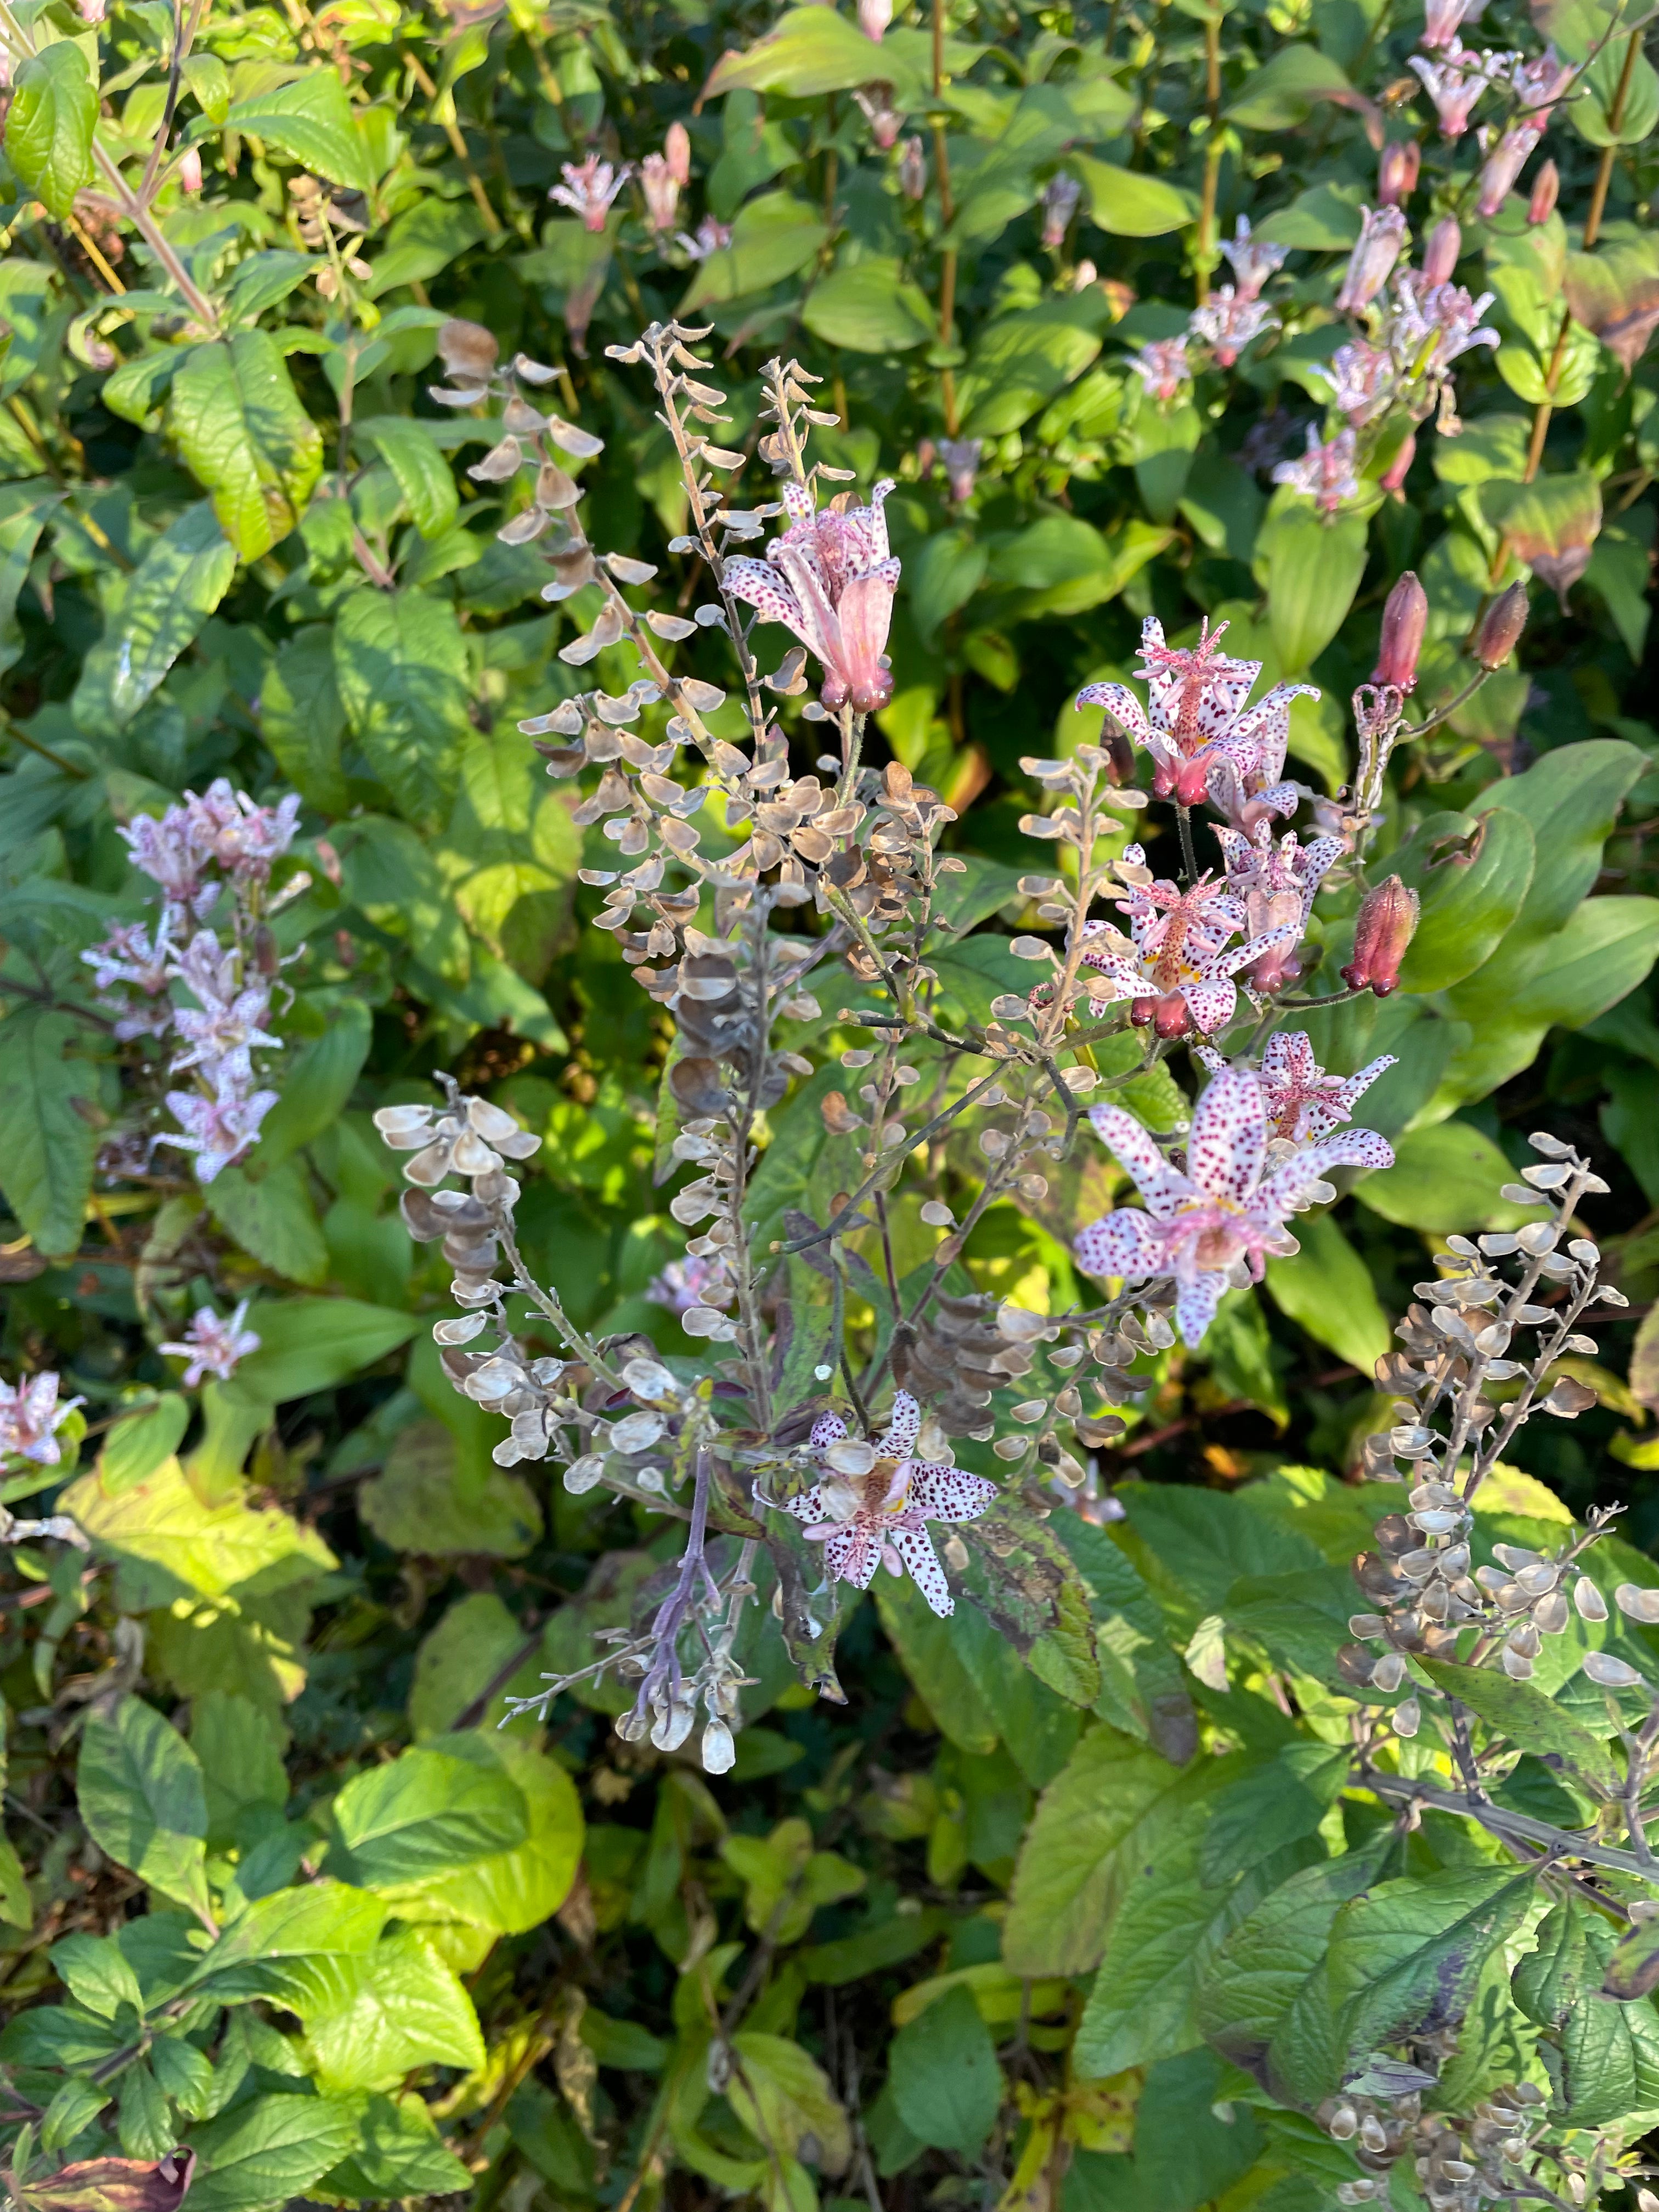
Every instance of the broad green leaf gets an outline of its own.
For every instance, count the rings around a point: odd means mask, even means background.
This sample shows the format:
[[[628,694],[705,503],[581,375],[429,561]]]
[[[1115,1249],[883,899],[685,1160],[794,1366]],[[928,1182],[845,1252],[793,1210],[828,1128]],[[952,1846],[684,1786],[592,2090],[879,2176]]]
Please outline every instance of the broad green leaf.
[[[1569,2126],[1589,2129],[1608,2125],[1635,2113],[1650,2114],[1659,2106],[1659,2020],[1648,1999],[1622,2004],[1592,1994],[1573,2007],[1562,2022],[1559,2040],[1561,2064],[1560,2090],[1555,2100]]]
[[[107,736],[125,726],[153,693],[223,599],[236,570],[236,553],[207,501],[185,509],[150,545],[136,574],[128,581],[104,636],[86,657],[72,705],[78,726],[92,736]]]
[[[417,1741],[444,1734],[511,1664],[512,1672],[499,1681],[480,1717],[480,1726],[492,1729],[506,1717],[506,1697],[533,1695],[542,1687],[538,1638],[530,1637],[498,1595],[488,1591],[470,1593],[454,1601],[417,1650],[408,1706],[410,1723]]]
[[[106,1494],[95,1474],[82,1475],[61,1495],[60,1509],[73,1515],[100,1553],[118,1562],[118,1584],[125,1610],[149,1610],[187,1595],[221,1596],[257,1578],[260,1594],[266,1595],[314,1577],[337,1563],[322,1538],[276,1507],[251,1508],[238,1496],[205,1505],[186,1480],[177,1459],[169,1459],[142,1482],[112,1498]]]
[[[1536,863],[1517,929],[1504,947],[1505,957],[1523,941],[1536,942],[1561,927],[1589,892],[1601,870],[1602,849],[1625,799],[1648,765],[1646,755],[1624,740],[1595,738],[1553,750],[1520,776],[1503,778],[1487,786],[1470,809],[1476,814],[1498,806],[1520,814],[1530,823],[1536,842]]]
[[[213,1945],[201,1955],[188,1984],[231,2004],[259,1996],[283,1997],[290,1972],[318,1960],[368,1953],[377,1945],[388,1913],[381,1900],[333,1880],[319,1880],[258,1898],[228,1923]]]
[[[355,434],[374,450],[391,470],[421,537],[430,540],[441,537],[455,520],[459,499],[449,461],[427,428],[418,421],[396,416],[377,416],[357,425]]]
[[[261,1338],[260,1348],[240,1362],[233,1383],[237,1395],[278,1405],[319,1392],[347,1380],[409,1340],[418,1325],[415,1316],[351,1299],[305,1297],[260,1303],[251,1323]]]
[[[407,1750],[398,1759],[357,1775],[336,1796],[333,1809],[341,1869],[360,1887],[379,1890],[446,1875],[476,1860],[516,1848],[528,1833],[525,1797],[498,1763],[481,1765],[428,1746]]]
[[[1368,1377],[1391,1347],[1391,1329],[1368,1268],[1330,1212],[1299,1216],[1295,1231],[1301,1249],[1295,1256],[1267,1260],[1266,1287],[1275,1305],[1316,1339]]]
[[[1356,1194],[1367,1207],[1389,1220],[1435,1233],[1509,1229],[1537,1217],[1537,1212],[1499,1196],[1502,1188],[1514,1181],[1516,1171],[1492,1139],[1470,1124],[1453,1120],[1413,1130],[1395,1141],[1395,1166],[1366,1174],[1356,1186]]]
[[[1122,1732],[1139,1736],[1174,1765],[1185,1765],[1197,1747],[1197,1723],[1187,1675],[1170,1646],[1159,1607],[1141,1576],[1107,1530],[1075,1515],[1060,1519],[1060,1536],[1088,1588],[1102,1690],[1094,1711]]]
[[[191,470],[210,495],[214,513],[242,562],[254,562],[293,530],[322,471],[322,435],[301,404],[283,356],[270,335],[248,329],[192,348],[175,373],[167,403],[168,429]]]
[[[424,2099],[412,2092],[404,2096],[371,2095],[362,2113],[357,2142],[350,2156],[320,2179],[315,2191],[320,2198],[378,2201],[429,2198],[465,2192],[473,2185],[474,2176],[441,2138]]]
[[[145,2007],[136,1973],[113,1938],[80,1932],[53,1945],[50,1955],[53,1970],[77,2002],[105,2021],[114,2021],[124,2002],[142,2018]]]
[[[413,590],[386,593],[365,587],[345,599],[336,618],[334,654],[338,694],[369,765],[411,823],[430,828],[447,811],[459,781],[460,750],[469,733],[467,651],[454,613],[448,603]]]
[[[82,1737],[76,1783],[80,1817],[102,1850],[162,1894],[205,1914],[209,1900],[204,1863],[206,1807],[200,1765],[185,1741],[163,1717],[136,1697],[126,1696],[109,1717],[93,1715]]]
[[[1047,301],[1020,313],[1000,316],[985,326],[975,342],[958,388],[965,428],[981,437],[1002,435],[1016,428],[1084,372],[1098,356],[1107,317],[1103,299],[1085,295]],[[1030,587],[1046,580],[1034,573],[1014,573],[1004,580]]]
[[[1073,152],[1067,164],[1084,185],[1091,220],[1101,229],[1115,236],[1145,238],[1168,234],[1197,221],[1199,204],[1193,193],[1161,178]]]
[[[1204,1831],[1200,1865],[1206,1881],[1213,1886],[1224,1883],[1235,1873],[1252,1868],[1285,1847],[1314,1835],[1347,1779],[1350,1763],[1347,1749],[1314,1741],[1287,1745],[1273,1760],[1258,1765],[1232,1782],[1211,1810]]]
[[[1226,1941],[1204,1978],[1199,2002],[1199,2021],[1206,2039],[1223,2057],[1280,2094],[1276,2085],[1304,2082],[1312,2102],[1337,2082],[1318,2079],[1330,2057],[1316,2032],[1320,2008],[1312,1989],[1323,1978],[1332,1928],[1340,1908],[1376,1879],[1386,1842],[1308,1869],[1294,1875],[1260,1905]]]
[[[1606,1747],[1556,1701],[1531,1683],[1512,1680],[1495,1668],[1468,1667],[1446,1660],[1423,1657],[1416,1662],[1441,1688],[1450,1693],[1516,1748],[1554,1761],[1560,1759],[1604,1790],[1617,1791],[1622,1778]]]
[[[1222,1611],[1233,1583],[1242,1577],[1271,1577],[1321,1566],[1319,1548],[1298,1531],[1269,1522],[1231,1494],[1186,1486],[1122,1485],[1118,1493],[1127,1508],[1129,1532],[1176,1587],[1191,1617]]]
[[[820,280],[809,294],[801,315],[805,326],[823,341],[860,353],[884,354],[907,350],[935,338],[938,327],[929,301],[918,285],[905,277],[900,261],[875,256],[839,267]]]
[[[1401,988],[1413,994],[1443,990],[1462,981],[1491,957],[1526,902],[1534,872],[1534,845],[1531,824],[1520,811],[1494,805],[1476,817],[1444,812],[1428,817],[1390,857],[1387,866],[1422,899],[1419,922],[1401,967]]]
[[[315,1212],[310,1182],[300,1164],[282,1159],[273,1164],[251,1156],[246,1164],[222,1169],[205,1192],[208,1207],[216,1222],[251,1256],[281,1278],[311,1285],[321,1285],[328,1276],[328,1251]]]
[[[289,1799],[289,1784],[282,1757],[287,1734],[268,1714],[243,1696],[221,1690],[210,1692],[193,1700],[191,1718],[191,1743],[203,1770],[210,1839],[234,1838],[239,1815],[250,1808],[281,1809]]]
[[[1367,556],[1367,526],[1364,517],[1351,514],[1325,518],[1306,499],[1288,499],[1280,495],[1257,538],[1256,568],[1266,586],[1272,635],[1285,671],[1292,678],[1302,676],[1336,635],[1346,620],[1364,571]]]
[[[414,2068],[437,2063],[469,2071],[484,2063],[483,2045],[471,2001],[456,1976],[416,1930],[406,1929],[360,1951],[313,1959],[291,1970],[283,2002],[301,2019],[318,2083],[325,2094],[396,2087]]]
[[[935,1616],[908,1577],[896,1583],[885,1577],[877,1583],[874,1593],[884,1632],[922,1701],[947,1740],[970,1755],[984,1755],[994,1750],[1000,1736],[996,1718],[975,1682],[950,1624]]]
[[[777,2034],[746,2027],[732,2039],[737,2062],[726,2088],[727,2101],[758,2142],[805,2156],[828,2173],[842,2173],[852,2155],[848,2118],[822,2069],[799,2045]]]
[[[1633,146],[1650,137],[1659,123],[1659,74],[1638,47],[1632,58],[1629,51],[1636,34],[1613,38],[1595,57],[1574,88],[1581,94],[1570,104],[1569,117],[1580,137],[1593,147]]]
[[[979,2152],[993,2130],[1002,2100],[1003,2086],[994,2045],[969,1991],[959,1987],[948,1991],[896,2033],[889,2055],[889,2086],[904,2125],[917,2141],[970,2156]]]
[[[519,1558],[529,1550],[541,1533],[544,1519],[535,1493],[522,1476],[486,1462],[478,1474],[466,1474],[453,1432],[436,1421],[417,1421],[398,1432],[381,1470],[359,1493],[358,1508],[366,1523],[391,1547],[428,1557],[475,1555]]]
[[[94,173],[93,145],[98,112],[98,94],[81,46],[73,39],[61,38],[28,56],[15,70],[4,128],[4,155],[21,183],[60,222],[70,214],[77,192],[92,183]]]
[[[1260,1644],[1274,1661],[1340,1690],[1343,1682],[1335,1663],[1336,1649],[1346,1639],[1346,1624],[1353,1609],[1354,1589],[1348,1568],[1323,1565],[1275,1576],[1242,1577],[1230,1588],[1220,1612],[1229,1628]]]
[[[574,1786],[561,1766],[530,1742],[492,1728],[434,1739],[425,1748],[475,1771],[497,1801],[505,1804],[504,1782],[517,1795],[520,1840],[495,1843],[457,1867],[378,1885],[402,1918],[433,1923],[456,1922],[502,1934],[525,1932],[551,1918],[568,1896],[581,1857],[586,1829]]]
[[[732,224],[730,243],[712,252],[702,261],[678,311],[684,314],[710,302],[720,303],[764,289],[795,274],[813,260],[830,234],[816,208],[785,191],[775,191],[747,203]]]
[[[1457,2026],[1489,1956],[1520,1925],[1534,1893],[1533,1875],[1495,1869],[1473,1873],[1454,1871],[1386,1882],[1342,1907],[1331,1930],[1330,1983],[1348,2051],[1361,2055],[1407,2036],[1422,2038]]]
[[[260,689],[260,730],[284,777],[311,805],[328,814],[343,814],[350,803],[341,764],[341,741],[345,727],[345,714],[336,679],[331,627],[316,623],[301,629],[282,644]]]
[[[117,2133],[123,2150],[130,2158],[158,2160],[173,2149],[174,2132],[165,2096],[148,2063],[141,2058],[121,2075],[118,2092]]]
[[[0,1188],[9,1207],[40,1252],[51,1257],[73,1253],[79,1243],[98,1150],[98,1132],[80,1106],[98,1100],[97,1070],[82,1055],[88,1038],[88,1027],[61,1011],[25,1004],[0,1022]]]
[[[198,2161],[190,2195],[192,2212],[248,2212],[295,2198],[352,2150],[358,2135],[357,2105],[343,2099],[288,2094],[260,2094],[191,2132],[191,2143]]]
[[[106,1434],[96,1464],[100,1483],[105,1495],[114,1498],[147,1479],[178,1450],[191,1417],[189,1401],[180,1394],[169,1392],[141,1410],[115,1422]]]
[[[292,1054],[284,1066],[282,1095],[264,1121],[252,1161],[256,1166],[271,1169],[331,1127],[347,1106],[368,1054],[372,1033],[372,1018],[368,1006],[359,1000],[349,1000],[329,1008],[325,1030]]]
[[[444,201],[424,196],[395,216],[375,257],[368,291],[374,299],[401,287],[424,282],[442,273],[459,256],[485,237],[486,227],[480,211],[471,200]]]
[[[1004,1957],[1017,1973],[1026,1975],[1082,1973],[1096,1964],[1129,1874],[1142,1825],[1182,1774],[1153,1751],[1109,1727],[1098,1726],[1084,1737],[1066,1769],[1043,1792],[1022,1844],[1004,1933]]]
[[[23,651],[22,634],[15,617],[18,595],[26,581],[41,531],[54,510],[63,503],[64,493],[33,483],[0,486],[0,675],[15,665]]]
[[[331,70],[311,70],[291,82],[232,105],[225,118],[228,127],[271,143],[308,169],[350,189],[368,193],[374,187],[365,143],[356,126],[350,102],[338,76]]]
[[[894,50],[869,40],[849,17],[806,5],[786,12],[771,32],[744,52],[722,55],[702,92],[705,101],[739,89],[782,93],[798,100],[895,78]]]
[[[1538,1926],[1534,1948],[1517,1960],[1512,1977],[1513,1995],[1527,2017],[1546,2028],[1555,2028],[1579,2003],[1587,1984],[1594,1984],[1613,1944],[1613,1930],[1576,1897],[1567,1897],[1553,1907]]]
[[[1291,43],[1279,47],[1265,64],[1247,76],[1242,93],[1227,106],[1226,119],[1237,128],[1276,132],[1305,123],[1314,106],[1322,99],[1339,99],[1351,105],[1354,98],[1350,81],[1336,61],[1316,46]]]

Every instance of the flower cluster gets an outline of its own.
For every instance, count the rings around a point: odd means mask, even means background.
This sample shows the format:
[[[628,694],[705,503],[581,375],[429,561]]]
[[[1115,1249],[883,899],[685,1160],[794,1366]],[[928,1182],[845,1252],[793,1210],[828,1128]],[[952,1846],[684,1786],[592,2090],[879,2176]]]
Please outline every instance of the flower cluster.
[[[300,799],[290,793],[274,806],[261,805],[221,778],[202,796],[191,793],[160,817],[143,816],[120,831],[136,866],[161,888],[161,914],[154,925],[118,924],[99,945],[82,954],[113,1016],[115,1036],[125,1042],[148,1037],[174,1045],[168,1071],[194,1075],[195,1088],[168,1090],[165,1102],[179,1127],[155,1131],[149,1140],[193,1152],[199,1182],[207,1184],[251,1147],[279,1093],[259,1086],[254,1055],[277,1053],[282,1042],[268,1030],[281,963],[267,925],[269,917],[308,884],[308,876],[296,875],[274,899],[269,893],[272,867],[289,849],[296,826]]]
[[[1146,344],[1129,360],[1148,395],[1166,405],[1179,397],[1194,373],[1194,349],[1207,351],[1218,368],[1231,368],[1255,338],[1280,329],[1281,319],[1261,295],[1267,281],[1283,265],[1291,249],[1255,239],[1248,216],[1239,216],[1234,238],[1222,242],[1221,250],[1233,269],[1234,283],[1218,286],[1190,314],[1183,334]]]
[[[1335,1196],[1324,1177],[1334,1167],[1387,1168],[1394,1153],[1385,1140],[1370,1130],[1352,1129],[1311,1142],[1293,1141],[1278,1134],[1271,1091],[1261,1075],[1247,1067],[1224,1067],[1214,1074],[1197,1102],[1181,1163],[1166,1156],[1147,1128],[1122,1108],[1100,1104],[1089,1118],[1142,1193],[1146,1209],[1120,1208],[1081,1231],[1073,1245],[1079,1263],[1089,1273],[1133,1282],[1170,1278],[1176,1285],[1176,1316],[1182,1334],[1190,1346],[1200,1342],[1227,1288],[1261,1280],[1267,1257],[1290,1255],[1300,1249],[1285,1224],[1288,1215]]]

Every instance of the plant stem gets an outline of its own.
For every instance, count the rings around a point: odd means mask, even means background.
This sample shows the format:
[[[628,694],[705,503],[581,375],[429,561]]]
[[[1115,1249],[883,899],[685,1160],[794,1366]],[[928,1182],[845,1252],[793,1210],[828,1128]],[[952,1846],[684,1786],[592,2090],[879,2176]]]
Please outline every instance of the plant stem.
[[[1177,804],[1176,810],[1184,880],[1189,884],[1197,881],[1199,872],[1192,830],[1190,808]]]

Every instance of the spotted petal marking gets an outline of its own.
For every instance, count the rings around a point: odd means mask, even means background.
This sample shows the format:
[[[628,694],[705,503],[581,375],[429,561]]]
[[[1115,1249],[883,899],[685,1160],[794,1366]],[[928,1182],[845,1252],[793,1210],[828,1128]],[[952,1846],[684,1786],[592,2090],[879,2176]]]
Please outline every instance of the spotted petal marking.
[[[732,596],[756,609],[763,620],[784,624],[805,640],[800,607],[793,592],[770,563],[738,556],[723,562],[722,586]]]
[[[1313,1184],[1322,1180],[1329,1169],[1349,1164],[1377,1170],[1393,1166],[1395,1158],[1391,1146],[1377,1133],[1361,1128],[1344,1131],[1298,1153],[1267,1179],[1261,1194],[1267,1208],[1281,1214],[1292,1209],[1303,1200]]]
[[[1265,1104],[1260,1083],[1253,1073],[1230,1068],[1217,1075],[1200,1097],[1195,1109],[1187,1151],[1188,1175],[1211,1196],[1243,1204],[1255,1190],[1266,1152],[1267,1133]]]
[[[813,1451],[822,1452],[836,1443],[844,1440],[848,1432],[845,1420],[831,1412],[820,1416],[811,1430],[809,1442]]]
[[[926,1531],[895,1528],[887,1539],[899,1556],[934,1614],[948,1619],[954,1612],[954,1602],[943,1570]]]
[[[1090,1119],[1095,1129],[1133,1177],[1152,1214],[1162,1219],[1172,1215],[1180,1200],[1194,1194],[1192,1181],[1166,1160],[1149,1131],[1125,1109],[1104,1103],[1090,1109]]]
[[[902,1460],[909,1455],[920,1431],[921,1414],[918,1401],[907,1390],[896,1391],[892,1404],[888,1428],[876,1446],[879,1455]]]
[[[1153,744],[1155,736],[1141,702],[1125,684],[1112,682],[1090,685],[1079,691],[1076,703],[1078,711],[1087,706],[1099,706],[1121,729],[1127,737],[1150,749]]]
[[[826,1571],[831,1579],[849,1581],[860,1589],[868,1589],[880,1563],[881,1544],[855,1522],[836,1531],[824,1541],[823,1551]]]
[[[1263,1081],[1270,1085],[1290,1085],[1306,1089],[1317,1080],[1320,1073],[1307,1033],[1279,1031],[1270,1037],[1262,1054],[1261,1073]]]
[[[950,1522],[971,1522],[983,1514],[1000,1494],[995,1484],[953,1467],[939,1464],[921,1463],[915,1468],[910,1492],[911,1504],[924,1517]]]
[[[828,1508],[820,1486],[815,1486],[802,1496],[785,1501],[777,1501],[784,1510],[798,1520],[806,1523],[822,1522],[826,1517]]]
[[[1237,993],[1235,984],[1228,978],[1191,983],[1183,986],[1182,994],[1194,1025],[1206,1036],[1225,1027],[1231,1019],[1237,1008]]]
[[[1213,1319],[1222,1296],[1228,1286],[1224,1271],[1211,1270],[1194,1273],[1178,1280],[1175,1316],[1182,1338],[1190,1348],[1199,1346]]]
[[[1079,1266],[1091,1276],[1119,1278],[1126,1281],[1141,1281],[1164,1271],[1169,1259],[1151,1215],[1139,1209],[1121,1208],[1085,1227],[1074,1239],[1073,1250]]]

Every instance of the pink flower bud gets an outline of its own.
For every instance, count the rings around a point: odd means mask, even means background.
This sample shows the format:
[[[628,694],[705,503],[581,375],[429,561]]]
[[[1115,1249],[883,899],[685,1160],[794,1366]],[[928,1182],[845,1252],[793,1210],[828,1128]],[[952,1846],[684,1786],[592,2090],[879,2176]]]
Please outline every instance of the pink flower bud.
[[[1416,187],[1421,161],[1420,145],[1416,140],[1392,142],[1383,149],[1379,164],[1378,201],[1382,206],[1400,207],[1408,199]]]
[[[683,189],[690,181],[691,149],[689,134],[682,123],[677,121],[670,125],[665,137],[664,154],[670,173]]]
[[[893,15],[893,0],[858,0],[857,12],[860,28],[866,37],[879,43],[891,21]]]
[[[1400,493],[1412,466],[1416,454],[1416,434],[1413,431],[1407,433],[1395,459],[1380,481],[1381,489],[1391,493]]]
[[[1559,172],[1553,158],[1543,165],[1537,175],[1528,208],[1528,221],[1530,225],[1536,226],[1547,222],[1555,208],[1559,189]]]
[[[913,135],[902,142],[899,167],[899,183],[903,195],[911,201],[919,202],[925,196],[927,179],[922,140]]]
[[[1497,670],[1513,653],[1524,629],[1529,611],[1525,585],[1516,580],[1489,605],[1479,625],[1470,648],[1474,659],[1487,670]]]
[[[1429,611],[1426,592],[1413,571],[1403,573],[1388,597],[1383,613],[1378,659],[1370,681],[1375,684],[1390,686],[1405,694],[1413,689]]]
[[[1431,234],[1424,256],[1423,276],[1425,284],[1431,289],[1450,282],[1461,252],[1462,237],[1461,228],[1455,218],[1449,216],[1441,221]]]
[[[179,159],[178,174],[181,189],[187,193],[198,193],[203,189],[204,175],[199,149],[192,146],[185,149]]]
[[[1362,234],[1354,247],[1336,301],[1339,313],[1356,313],[1370,304],[1382,289],[1404,246],[1406,225],[1404,216],[1397,208],[1385,207],[1375,210],[1362,209]]]
[[[1355,991],[1369,988],[1378,998],[1390,994],[1398,985],[1400,965],[1417,926],[1420,904],[1417,892],[1408,890],[1398,876],[1391,876],[1365,896],[1357,919],[1353,961],[1340,970],[1344,981]]]

